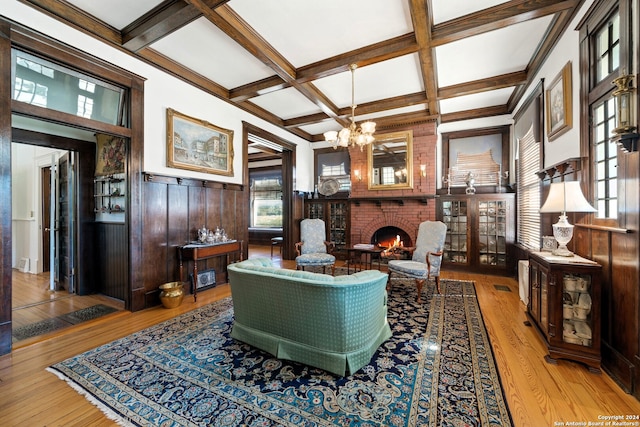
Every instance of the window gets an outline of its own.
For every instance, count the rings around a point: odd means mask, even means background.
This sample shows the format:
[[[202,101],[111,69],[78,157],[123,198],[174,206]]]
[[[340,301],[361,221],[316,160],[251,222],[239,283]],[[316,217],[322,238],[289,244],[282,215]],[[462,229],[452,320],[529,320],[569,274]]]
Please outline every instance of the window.
[[[594,172],[595,187],[596,215],[597,218],[617,218],[617,145],[610,140],[611,135],[611,131],[615,126],[615,111],[613,99],[610,98],[605,101],[595,106],[592,113],[593,121],[593,155],[595,167]]]
[[[283,224],[282,180],[282,174],[280,170],[277,171],[255,171],[250,172],[250,192],[251,202],[250,211],[251,215],[250,220],[250,227],[269,228],[281,228]]]
[[[528,132],[518,141],[518,150],[519,154],[517,188],[518,220],[518,233],[517,242],[527,249],[539,250],[540,246],[540,180],[536,173],[540,170],[540,149],[538,144],[535,139],[532,125]]]
[[[612,95],[614,87],[611,83],[618,74],[621,66],[621,38],[620,15],[616,9],[607,15],[603,14],[600,22],[588,24],[595,30],[588,37],[584,38],[589,44],[588,50],[594,60],[590,64],[588,89],[590,134],[588,147],[585,151],[589,152],[591,168],[588,175],[592,184],[591,191],[596,209],[595,220],[618,220],[618,172],[617,145],[610,140],[615,124],[616,116],[615,104]],[[580,58],[584,62],[589,58]]]
[[[124,89],[27,53],[12,49],[12,99],[33,105],[75,115],[81,117],[121,126],[127,126],[124,109],[126,92]]]

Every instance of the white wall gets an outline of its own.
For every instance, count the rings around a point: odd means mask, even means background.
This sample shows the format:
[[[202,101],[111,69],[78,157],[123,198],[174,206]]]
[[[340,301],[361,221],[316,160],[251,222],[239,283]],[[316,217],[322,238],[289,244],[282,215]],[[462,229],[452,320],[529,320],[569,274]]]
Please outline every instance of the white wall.
[[[572,128],[552,141],[548,140],[546,128],[544,130],[544,148],[545,152],[544,167],[551,166],[567,159],[580,156],[580,104],[579,100],[580,92],[579,57],[579,32],[575,30],[579,22],[584,16],[595,0],[587,0],[568,27],[567,31],[563,34],[552,52],[532,81],[532,84],[516,109],[517,111],[543,77],[545,90],[547,90],[569,60],[572,64]]]
[[[313,151],[309,142],[231,105],[143,62],[34,10],[17,0],[3,0],[0,4],[0,14],[21,24],[46,34],[55,39],[91,54],[145,78],[144,145],[144,171],[154,173],[242,184],[242,121],[248,122],[295,144],[297,148],[295,190],[310,191],[313,187],[313,169],[301,165],[313,165]],[[175,169],[166,167],[166,108],[173,108],[181,113],[201,119],[234,132],[234,176],[229,177]]]
[[[42,212],[41,201],[42,197],[41,178],[41,168],[51,166],[53,160],[58,159],[64,152],[47,148],[20,144],[12,144],[12,268],[18,268],[23,257],[28,260],[28,272],[33,273],[39,273],[43,272],[42,257],[42,251],[49,249],[41,247],[42,237]]]

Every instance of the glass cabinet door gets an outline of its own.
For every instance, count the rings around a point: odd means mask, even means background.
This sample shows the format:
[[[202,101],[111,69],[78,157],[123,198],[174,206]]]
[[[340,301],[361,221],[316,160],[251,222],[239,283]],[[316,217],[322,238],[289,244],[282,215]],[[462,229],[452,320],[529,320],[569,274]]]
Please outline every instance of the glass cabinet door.
[[[467,200],[444,200],[442,203],[442,218],[447,227],[447,231],[444,248],[444,261],[454,263],[468,263],[467,226]]]
[[[593,333],[593,321],[591,311],[592,301],[591,290],[592,278],[590,274],[573,274],[565,273],[562,277],[563,301],[563,342],[589,347],[592,345]]]
[[[478,263],[482,265],[500,266],[505,267],[507,262],[506,249],[507,205],[506,201],[498,200],[490,200],[486,201],[480,201],[478,205],[478,250],[479,254]]]
[[[308,203],[307,206],[307,216],[305,217],[312,219],[323,219],[324,221],[324,214],[323,210],[324,204],[322,203]]]
[[[345,202],[331,202],[329,209],[329,240],[335,243],[337,249],[346,247],[347,210],[347,206]]]

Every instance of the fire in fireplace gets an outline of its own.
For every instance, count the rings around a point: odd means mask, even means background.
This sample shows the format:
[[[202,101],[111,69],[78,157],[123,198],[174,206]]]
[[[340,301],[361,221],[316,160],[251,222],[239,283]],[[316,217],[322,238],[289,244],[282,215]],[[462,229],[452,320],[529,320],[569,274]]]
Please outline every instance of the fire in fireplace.
[[[412,241],[408,234],[403,230],[397,227],[391,226],[387,226],[379,229],[374,233],[371,239],[371,243],[381,248],[386,248],[381,254],[382,259],[410,259],[412,254],[411,250],[407,250],[412,246]]]

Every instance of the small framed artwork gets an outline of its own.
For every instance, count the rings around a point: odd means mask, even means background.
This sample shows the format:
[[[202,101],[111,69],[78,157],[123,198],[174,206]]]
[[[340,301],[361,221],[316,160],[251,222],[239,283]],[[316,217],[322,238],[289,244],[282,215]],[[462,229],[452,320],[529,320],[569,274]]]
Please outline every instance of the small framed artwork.
[[[545,252],[552,252],[557,249],[557,242],[553,236],[543,236],[542,239],[542,251]]]
[[[125,138],[104,134],[96,134],[96,163],[95,176],[104,176],[116,174],[120,174],[125,172],[126,153],[126,143]]]
[[[571,62],[569,61],[551,83],[545,94],[547,133],[550,142],[560,135],[572,128],[572,93],[571,70]]]
[[[221,128],[202,120],[182,114],[172,109],[167,109],[167,166],[182,169],[228,176],[233,176],[233,131]]]
[[[216,275],[214,269],[206,269],[208,270],[198,271],[197,278],[198,278],[197,283],[197,289],[198,291],[210,288],[216,286]],[[194,278],[193,273],[189,274],[191,285],[191,293],[193,293],[194,287]]]

